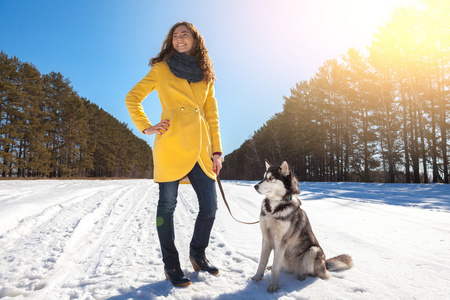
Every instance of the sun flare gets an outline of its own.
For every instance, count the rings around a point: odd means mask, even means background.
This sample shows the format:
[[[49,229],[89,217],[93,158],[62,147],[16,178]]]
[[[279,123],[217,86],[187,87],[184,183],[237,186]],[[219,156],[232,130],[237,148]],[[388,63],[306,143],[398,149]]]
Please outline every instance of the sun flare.
[[[353,41],[359,41],[361,45],[354,45],[360,47],[369,44],[372,39],[373,33],[375,33],[380,25],[389,20],[391,14],[397,6],[417,5],[417,0],[384,0],[372,1],[346,0],[344,1],[325,1],[327,5],[322,4],[322,27],[328,28],[330,34],[330,38],[339,37],[336,43],[343,43],[347,44]]]

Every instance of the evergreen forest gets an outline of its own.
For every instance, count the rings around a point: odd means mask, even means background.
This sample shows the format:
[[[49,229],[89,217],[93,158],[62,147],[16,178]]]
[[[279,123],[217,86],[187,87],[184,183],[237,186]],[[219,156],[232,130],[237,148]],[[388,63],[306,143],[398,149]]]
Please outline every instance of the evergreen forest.
[[[259,180],[264,172],[264,158],[275,164],[287,159],[300,181],[345,181],[401,183],[449,183],[450,95],[450,3],[446,0],[421,0],[419,6],[398,7],[373,36],[372,43],[363,51],[351,48],[341,58],[327,60],[310,79],[298,82],[291,90],[290,95],[283,97],[283,110],[273,116],[238,148],[226,156],[221,175],[222,179],[241,180]],[[61,73],[52,72],[43,76],[32,64],[7,55],[3,50],[0,54],[0,178],[75,178],[94,177],[152,178],[153,166],[151,149],[145,141],[135,136],[129,128],[92,102],[80,96]]]
[[[225,157],[224,168],[220,174],[227,179],[261,179],[264,172],[264,159],[279,164],[283,159],[287,160],[301,181],[341,181],[402,183],[423,183],[436,182],[449,183],[450,89],[450,22],[450,3],[446,0],[423,0],[420,6],[400,7],[393,11],[389,20],[379,27],[366,51],[351,49],[339,59],[331,59],[325,62],[310,80],[297,83],[291,90],[291,94],[284,98],[283,110],[272,117],[237,149]]]
[[[120,122],[111,115],[93,103],[79,95],[70,84],[69,80],[59,73],[52,72],[42,76],[36,67],[15,57],[10,57],[2,51],[0,55],[0,95],[1,99],[0,114],[0,178],[75,178],[100,177],[151,178],[153,173],[152,151],[149,145],[143,140],[135,136],[126,124]]]

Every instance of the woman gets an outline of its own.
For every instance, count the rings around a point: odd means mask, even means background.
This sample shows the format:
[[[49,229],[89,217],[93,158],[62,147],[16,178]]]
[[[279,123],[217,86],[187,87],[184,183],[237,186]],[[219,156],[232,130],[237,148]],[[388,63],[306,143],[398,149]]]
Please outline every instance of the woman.
[[[173,215],[177,201],[178,185],[183,178],[187,177],[195,190],[199,201],[199,210],[190,247],[190,259],[195,271],[203,270],[215,275],[219,273],[218,269],[209,263],[205,255],[205,250],[208,245],[217,207],[217,197],[215,187],[215,180],[222,167],[221,160],[222,150],[220,136],[218,110],[213,87],[215,77],[211,62],[203,39],[191,23],[181,22],[174,25],[169,32],[158,56],[150,60],[151,71],[127,94],[125,101],[132,120],[140,131],[148,135],[156,134],[153,151],[154,163],[154,180],[159,183],[159,198],[156,223],[163,259],[166,278],[175,286],[182,287],[190,285],[190,281],[181,270],[178,253],[174,243],[174,234]],[[145,114],[141,102],[155,89],[158,93],[162,107],[161,122],[153,126]]]

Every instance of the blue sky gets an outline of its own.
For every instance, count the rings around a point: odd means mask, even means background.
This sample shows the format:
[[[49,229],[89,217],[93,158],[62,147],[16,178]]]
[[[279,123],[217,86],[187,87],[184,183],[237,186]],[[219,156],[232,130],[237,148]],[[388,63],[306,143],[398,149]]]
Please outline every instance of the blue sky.
[[[156,1],[141,0],[63,1],[0,0],[0,47],[6,54],[34,64],[43,75],[52,71],[59,72],[69,80],[79,95],[92,101],[121,121],[127,123],[136,135],[147,140],[152,146],[154,137],[144,136],[137,131],[129,116],[124,103],[124,99],[129,90],[149,71],[148,60],[160,51],[161,45],[171,26],[178,21],[187,21],[193,23],[204,37],[216,72],[216,96],[219,105],[222,139],[225,155],[236,149],[273,115],[282,110],[283,96],[290,96],[290,90],[297,82],[310,79],[318,69],[327,59],[338,58],[352,46],[363,51],[370,43],[378,25],[389,17],[389,11],[399,4],[407,4],[409,0],[234,0],[225,1],[203,0],[181,1],[172,0]],[[157,94],[153,93],[144,102],[144,108],[152,123],[158,123],[161,111]]]

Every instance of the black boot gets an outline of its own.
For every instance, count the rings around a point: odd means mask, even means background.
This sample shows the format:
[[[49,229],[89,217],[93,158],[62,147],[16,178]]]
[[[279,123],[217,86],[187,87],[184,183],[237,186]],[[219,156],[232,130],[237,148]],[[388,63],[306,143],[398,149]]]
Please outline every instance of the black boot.
[[[199,259],[190,256],[190,260],[193,267],[196,272],[198,272],[201,270],[205,271],[213,275],[217,275],[219,273],[219,269],[212,265],[206,258],[206,257]]]
[[[185,276],[183,272],[180,268],[175,268],[173,269],[164,269],[164,272],[167,280],[168,280],[176,287],[186,287],[190,285],[191,283],[190,279]]]

